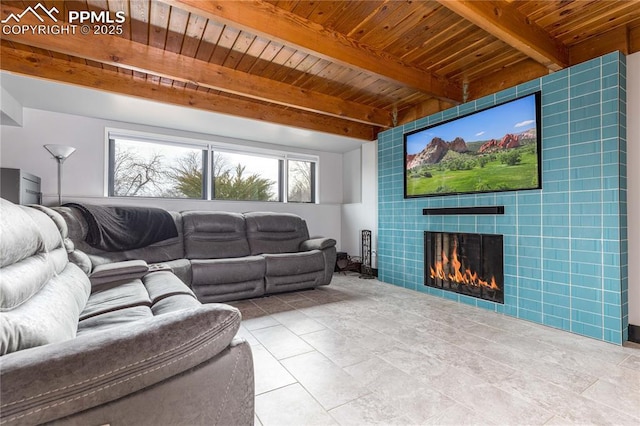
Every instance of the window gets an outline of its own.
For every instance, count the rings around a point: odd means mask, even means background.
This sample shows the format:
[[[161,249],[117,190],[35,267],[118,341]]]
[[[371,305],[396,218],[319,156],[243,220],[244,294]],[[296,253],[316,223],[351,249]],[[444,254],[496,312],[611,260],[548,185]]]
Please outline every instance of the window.
[[[221,144],[198,143],[191,140],[156,138],[149,135],[128,134],[112,131],[108,131],[109,162],[108,167],[108,195],[116,197],[147,197],[289,202],[316,203],[316,182],[317,158],[295,154],[256,149],[251,151]]]
[[[315,200],[315,162],[298,160],[288,160],[288,202],[296,202],[313,203]]]
[[[280,190],[281,159],[265,157],[216,151],[213,154],[213,199],[267,201],[281,201]]]
[[[207,150],[172,145],[147,143],[123,139],[113,139],[110,144],[110,175],[112,183],[110,187],[109,195],[125,197],[132,196],[174,198],[203,198],[203,165],[207,154]]]

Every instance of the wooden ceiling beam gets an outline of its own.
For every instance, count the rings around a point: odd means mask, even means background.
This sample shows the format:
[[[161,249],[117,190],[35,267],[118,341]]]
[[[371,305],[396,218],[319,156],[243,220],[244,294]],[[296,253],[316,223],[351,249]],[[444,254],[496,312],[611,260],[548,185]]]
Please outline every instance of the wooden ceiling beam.
[[[597,36],[588,39],[571,47],[570,52],[572,64],[577,64],[611,52],[619,51],[626,55],[631,54],[631,30],[626,26],[621,26],[608,31]]]
[[[506,67],[502,70],[497,72],[493,72],[482,78],[470,81],[467,86],[467,101],[472,101],[488,95],[494,94],[500,91],[537,78],[547,75],[550,71],[545,67],[532,59],[528,59],[519,63]],[[455,105],[434,99],[430,100],[414,106],[401,112],[398,118],[398,124],[403,124],[444,110],[455,106]]]
[[[457,84],[439,78],[432,73],[404,63],[401,59],[379,50],[372,48],[342,34],[261,0],[245,1],[235,1],[215,0],[211,1],[187,0],[161,0],[175,7],[270,39],[275,39],[286,45],[291,45],[312,55],[375,75],[380,78],[407,86],[442,100],[455,103],[462,102],[462,90]]]
[[[124,77],[121,73],[91,66],[81,63],[64,60],[45,55],[12,48],[4,44],[0,48],[1,58],[0,69],[13,73],[95,89],[113,93],[181,106],[247,118],[344,136],[362,140],[371,141],[376,137],[378,128],[373,126],[307,112],[262,104],[247,100],[232,98],[199,90],[172,87],[145,80],[136,79],[132,76]]]
[[[391,113],[381,109],[349,101],[333,96],[306,90],[287,84],[232,69],[118,37],[101,34],[58,34],[54,35],[36,34],[27,31],[19,34],[4,34],[3,39],[134,71],[151,74],[185,83],[189,83],[284,106],[376,126],[392,127]],[[33,15],[29,14],[22,17],[21,24],[38,24]],[[13,13],[19,13],[20,9],[2,5],[3,16]]]
[[[640,51],[640,21],[634,25],[630,26],[628,35],[629,37],[629,52],[634,53]]]
[[[502,41],[511,46],[553,71],[563,69],[570,65],[568,47],[556,40],[543,29],[517,10],[515,6],[506,1],[495,0],[489,1],[483,1],[463,0],[459,1],[443,0],[436,0],[442,5]]]
[[[403,111],[398,114],[398,124],[402,125],[439,112],[444,110],[454,105],[432,98]]]
[[[468,83],[468,101],[476,100],[482,97],[496,93],[500,91],[541,77],[545,75],[549,74],[549,70],[544,66],[532,59],[528,59],[516,64],[503,68],[501,71],[493,72],[482,78],[473,80]]]

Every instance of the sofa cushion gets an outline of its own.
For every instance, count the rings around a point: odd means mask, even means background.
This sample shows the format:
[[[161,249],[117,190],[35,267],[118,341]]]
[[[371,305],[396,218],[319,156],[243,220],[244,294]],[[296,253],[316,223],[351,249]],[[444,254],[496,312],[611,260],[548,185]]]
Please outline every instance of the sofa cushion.
[[[0,210],[2,220],[0,224],[0,267],[11,265],[37,254],[42,244],[42,237],[31,217],[21,208],[3,199],[0,199]]]
[[[300,251],[300,244],[304,241],[309,239],[306,223],[302,218],[294,214],[261,212],[253,212],[243,214],[246,220],[247,232],[247,236],[252,255],[267,253],[288,253]]]
[[[152,305],[151,310],[154,316],[157,316],[172,313],[179,310],[194,308],[202,304],[194,297],[182,294],[175,294],[161,299]]]
[[[280,254],[263,254],[266,262],[265,291],[271,293],[290,291],[306,288],[310,288],[318,286],[323,283],[324,271],[325,265],[323,253],[317,250],[304,252]]]
[[[295,253],[273,254],[267,254],[263,255],[266,262],[266,276],[293,276],[310,272],[324,271],[324,259],[321,251],[317,250]]]
[[[170,271],[150,272],[140,279],[134,279],[103,284],[94,288],[84,311],[81,313],[78,334],[83,334],[129,323],[142,319],[190,308],[194,308],[201,305],[192,291]]]
[[[61,235],[53,221],[45,214],[37,210],[22,206],[17,206],[5,200],[0,200],[0,263],[2,265],[0,285],[0,355],[46,344],[72,339],[76,335],[79,313],[84,307],[89,296],[90,286],[87,276],[78,268],[68,262]]]
[[[168,271],[160,271],[147,274],[143,279],[143,282],[150,299],[152,306],[165,298],[177,295],[187,295],[195,300],[195,296],[191,289],[187,287],[184,283],[179,280],[176,280],[174,274]]]
[[[183,222],[185,242],[185,251],[187,259],[213,259],[243,257],[250,254],[249,244],[247,240],[245,221],[241,214],[224,212],[206,212],[191,211],[183,213]]]
[[[103,285],[94,290],[91,295],[84,310],[80,315],[81,321],[101,314],[116,311],[135,306],[142,306],[151,307],[151,301],[149,295],[140,279],[134,279],[126,282],[120,281]]]
[[[240,282],[264,277],[265,271],[265,259],[261,256],[246,256],[248,257],[223,259],[210,259],[192,260],[193,280],[193,285],[229,283]]]
[[[123,308],[113,311],[109,311],[90,317],[79,322],[78,331],[78,336],[82,336],[87,334],[110,329],[114,327],[131,324],[138,321],[154,317],[152,310],[147,306],[132,306]]]
[[[192,290],[176,277],[172,272],[166,271],[159,271],[147,274],[143,279],[143,282],[151,300],[151,310],[154,316],[165,314],[179,310],[193,308],[201,304],[196,297]]]
[[[23,303],[9,310],[4,310],[2,314],[0,334],[2,338],[0,345],[0,354],[4,354],[46,344],[68,340],[76,336],[79,314],[89,295],[90,286],[86,275],[73,264],[68,264],[64,271],[48,280],[47,284],[29,299],[28,303]],[[7,275],[2,270],[3,282],[7,281]]]
[[[212,259],[192,260],[192,268],[193,278],[192,287],[199,300],[206,303],[254,297],[258,297],[264,294],[265,259],[261,256],[247,256],[247,257],[224,259]]]

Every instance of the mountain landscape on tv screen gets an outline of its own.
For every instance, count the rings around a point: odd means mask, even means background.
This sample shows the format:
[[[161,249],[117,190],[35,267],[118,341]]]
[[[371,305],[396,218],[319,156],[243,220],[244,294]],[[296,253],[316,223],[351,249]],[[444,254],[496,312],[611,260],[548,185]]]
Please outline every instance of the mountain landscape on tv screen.
[[[499,151],[509,149],[536,142],[536,129],[533,128],[516,134],[510,133],[506,134],[501,140],[493,139],[480,141],[476,141],[468,143],[459,137],[450,142],[447,142],[438,137],[434,137],[419,154],[407,154],[407,170],[427,164],[436,164],[443,160],[449,150],[462,154],[478,155],[498,152]]]
[[[538,187],[538,160],[536,127],[518,133],[507,133],[500,139],[479,140],[467,142],[460,136],[448,142],[439,137],[434,137],[419,153],[406,155],[406,196],[434,195],[452,193],[482,192],[534,188]]]

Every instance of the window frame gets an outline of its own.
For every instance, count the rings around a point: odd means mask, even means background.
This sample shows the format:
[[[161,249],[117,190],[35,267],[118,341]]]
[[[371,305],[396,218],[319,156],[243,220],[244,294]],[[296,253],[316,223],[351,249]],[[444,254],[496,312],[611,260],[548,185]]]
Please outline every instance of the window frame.
[[[112,128],[105,128],[105,165],[104,196],[110,198],[147,198],[177,200],[175,199],[215,201],[237,201],[254,202],[258,200],[233,200],[213,198],[214,185],[212,177],[214,153],[218,152],[268,158],[278,160],[279,168],[278,172],[279,180],[277,187],[278,200],[257,202],[264,202],[306,204],[319,204],[318,189],[319,175],[319,157],[314,155],[235,144],[215,140],[213,141],[127,130]],[[202,198],[185,198],[113,195],[114,187],[114,178],[113,169],[115,157],[115,142],[119,139],[135,142],[199,149],[203,150],[203,193]],[[311,162],[311,201],[306,202],[288,201],[289,181],[288,177],[290,161]]]

